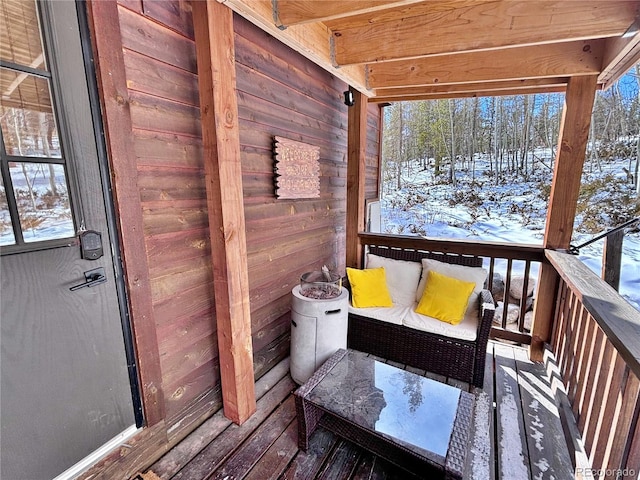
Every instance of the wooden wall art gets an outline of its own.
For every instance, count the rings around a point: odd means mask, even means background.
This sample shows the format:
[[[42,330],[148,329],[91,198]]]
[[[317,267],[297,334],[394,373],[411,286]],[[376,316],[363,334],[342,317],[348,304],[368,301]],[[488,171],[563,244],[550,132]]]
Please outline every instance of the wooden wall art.
[[[320,197],[320,184],[319,147],[276,136],[274,144],[275,168],[275,196],[280,199],[292,199],[315,198]]]

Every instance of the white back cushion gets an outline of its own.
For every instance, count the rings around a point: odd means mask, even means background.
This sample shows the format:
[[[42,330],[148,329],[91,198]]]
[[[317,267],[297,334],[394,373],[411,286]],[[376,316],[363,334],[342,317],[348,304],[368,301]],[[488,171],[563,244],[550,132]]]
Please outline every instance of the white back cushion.
[[[366,268],[375,268],[384,267],[388,289],[392,299],[394,306],[412,306],[415,301],[415,294],[420,278],[422,271],[422,267],[420,263],[411,261],[396,260],[368,253],[366,257]]]

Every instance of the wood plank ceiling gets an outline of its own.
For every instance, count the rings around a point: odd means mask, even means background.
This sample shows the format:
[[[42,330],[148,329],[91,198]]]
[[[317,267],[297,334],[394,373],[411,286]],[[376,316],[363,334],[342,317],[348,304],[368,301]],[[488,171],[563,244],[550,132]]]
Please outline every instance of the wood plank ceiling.
[[[564,92],[570,76],[597,75],[599,88],[606,88],[640,60],[640,0],[360,0],[218,0],[363,93],[373,102],[528,93]]]

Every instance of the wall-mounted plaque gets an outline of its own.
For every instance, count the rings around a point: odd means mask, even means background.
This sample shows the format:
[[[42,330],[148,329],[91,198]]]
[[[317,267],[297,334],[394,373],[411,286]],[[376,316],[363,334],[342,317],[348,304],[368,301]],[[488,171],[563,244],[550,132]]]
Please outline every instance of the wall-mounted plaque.
[[[287,199],[320,198],[320,180],[319,147],[276,136],[275,141],[275,193],[277,198]]]

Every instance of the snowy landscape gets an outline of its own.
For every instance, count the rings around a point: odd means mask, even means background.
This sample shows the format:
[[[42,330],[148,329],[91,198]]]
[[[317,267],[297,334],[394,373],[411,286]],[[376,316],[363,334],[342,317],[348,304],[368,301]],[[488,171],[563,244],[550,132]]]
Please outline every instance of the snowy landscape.
[[[491,176],[488,155],[476,155],[475,174],[468,170],[457,169],[455,185],[434,174],[434,169],[420,161],[412,161],[402,173],[402,188],[396,189],[396,179],[385,181],[381,201],[381,231],[387,233],[444,238],[493,241],[507,243],[542,245],[549,189],[551,185],[552,172],[547,166],[552,164],[552,152],[548,149],[537,149],[529,154],[539,160],[540,166],[533,171],[526,182],[519,179],[504,177],[498,182]],[[595,190],[589,198],[581,198],[580,202],[591,204],[592,208],[579,208],[571,245],[578,246],[611,228],[602,225],[619,225],[615,218],[622,213],[617,198],[635,198],[635,185],[627,179],[628,158],[599,163],[601,167],[583,173],[583,184],[593,185]],[[640,311],[640,227],[636,222],[636,227],[627,228],[624,238],[619,292],[631,304]],[[596,274],[601,275],[604,239],[580,249],[578,257]],[[536,280],[539,272],[532,267],[531,276]],[[517,261],[513,268],[518,273]]]

